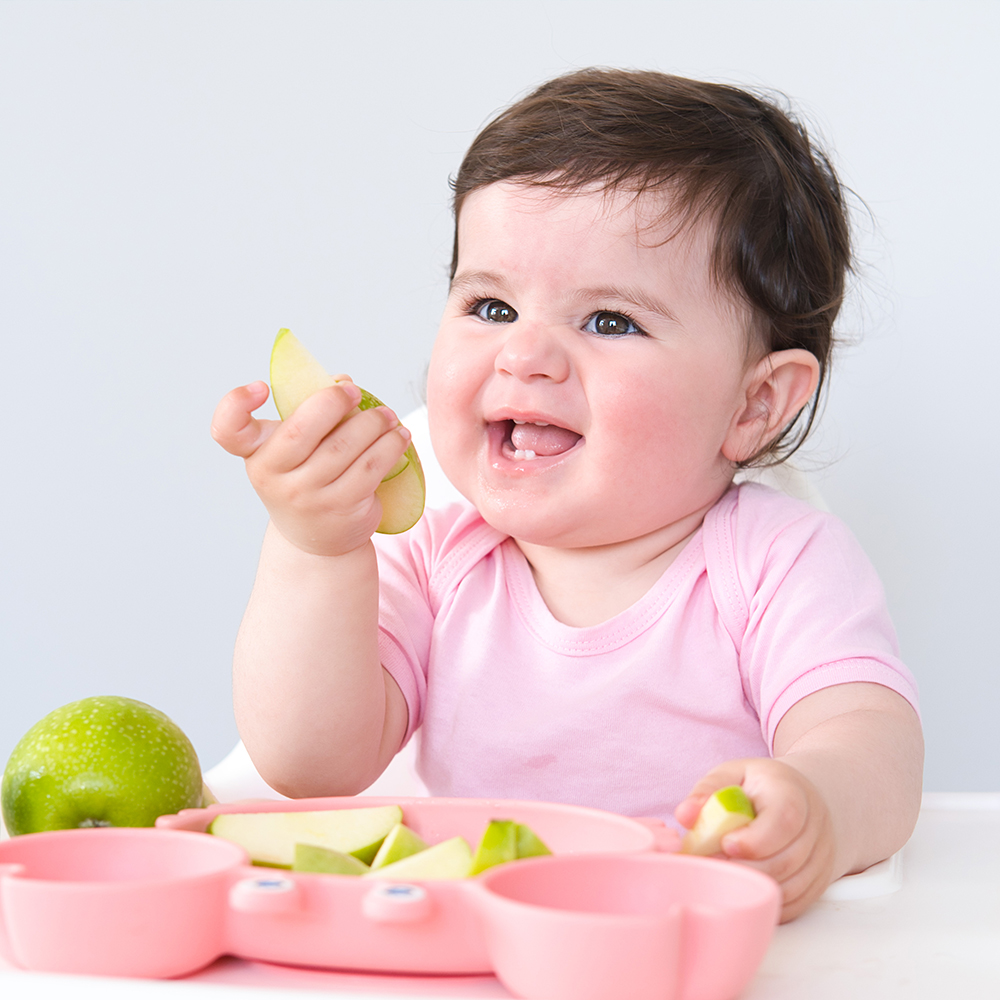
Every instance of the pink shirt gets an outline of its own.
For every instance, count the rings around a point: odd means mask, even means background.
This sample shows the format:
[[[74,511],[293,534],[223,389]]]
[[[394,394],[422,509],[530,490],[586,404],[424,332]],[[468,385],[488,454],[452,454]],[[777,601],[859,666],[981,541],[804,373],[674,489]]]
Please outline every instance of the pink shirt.
[[[674,808],[706,770],[727,759],[770,755],[776,724],[794,703],[817,690],[845,682],[870,681],[892,688],[916,707],[915,681],[900,660],[880,581],[852,534],[837,518],[762,486],[746,485],[731,489],[706,516],[702,526],[651,590],[626,611],[599,625],[581,628],[564,625],[551,616],[534,583],[528,562],[512,540],[487,525],[470,505],[458,504],[428,513],[409,533],[378,538],[381,591],[380,644],[382,663],[399,684],[409,708],[409,733],[421,729],[417,769],[432,795],[533,799],[588,805],[629,815],[671,818]]]

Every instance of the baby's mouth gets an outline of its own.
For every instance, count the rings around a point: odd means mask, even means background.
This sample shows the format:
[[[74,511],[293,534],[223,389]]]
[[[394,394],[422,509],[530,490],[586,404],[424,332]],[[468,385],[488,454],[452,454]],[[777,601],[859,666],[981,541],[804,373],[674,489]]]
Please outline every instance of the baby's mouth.
[[[503,456],[519,461],[530,461],[538,458],[558,456],[570,450],[581,439],[581,435],[557,425],[543,422],[536,423],[510,420],[504,422],[506,428],[502,448]]]

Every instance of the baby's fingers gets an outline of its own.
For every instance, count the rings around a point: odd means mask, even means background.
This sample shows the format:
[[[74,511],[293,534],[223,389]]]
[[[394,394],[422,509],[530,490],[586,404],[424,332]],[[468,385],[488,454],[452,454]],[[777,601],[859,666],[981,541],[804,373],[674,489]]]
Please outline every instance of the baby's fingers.
[[[258,381],[230,391],[218,405],[212,419],[211,432],[214,440],[230,453],[246,459],[253,455],[277,425],[278,421],[259,421],[252,416],[253,411],[260,407],[267,399],[269,390],[266,382]]]
[[[724,837],[722,843],[723,851],[730,857],[751,860],[771,858],[783,851],[802,835],[810,817],[810,804],[807,790],[793,782],[768,780],[754,781],[752,773],[744,784],[744,789],[752,800],[757,816],[751,824]]]
[[[832,852],[822,843],[816,843],[813,850],[795,870],[786,876],[771,871],[769,867],[763,864],[745,863],[764,871],[780,882],[783,897],[782,922],[786,922],[798,916],[813,902],[821,896],[831,881],[832,863]]]

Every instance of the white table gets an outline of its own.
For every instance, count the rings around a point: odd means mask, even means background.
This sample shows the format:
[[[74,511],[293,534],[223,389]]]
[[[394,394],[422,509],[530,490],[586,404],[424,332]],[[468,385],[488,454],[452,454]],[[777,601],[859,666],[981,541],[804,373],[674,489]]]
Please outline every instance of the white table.
[[[741,1000],[989,1000],[1000,999],[1000,794],[927,794],[916,831],[902,854],[902,883],[897,892],[872,898],[823,900],[795,922],[778,928],[761,970]],[[31,974],[0,965],[0,999],[72,997],[76,1000],[205,1000],[302,998],[303,993],[325,992],[347,1000],[398,1000],[402,997],[471,1000],[511,996],[493,977],[424,978],[369,976],[280,967],[225,958],[192,977],[168,982]],[[883,877],[882,886],[891,888],[892,880]]]

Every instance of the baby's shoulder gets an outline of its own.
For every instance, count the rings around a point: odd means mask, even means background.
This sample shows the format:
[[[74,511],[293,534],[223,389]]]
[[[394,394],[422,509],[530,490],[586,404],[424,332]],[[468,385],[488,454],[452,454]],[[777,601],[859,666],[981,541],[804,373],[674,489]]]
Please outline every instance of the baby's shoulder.
[[[796,586],[809,586],[813,581],[826,587],[834,580],[869,577],[874,571],[867,557],[849,528],[835,515],[762,484],[744,483],[729,491],[705,517],[703,535],[709,575],[715,577],[721,589],[738,588],[748,598],[769,580],[771,587],[784,578],[796,580]]]
[[[376,535],[374,539],[381,566],[391,563],[406,563],[417,569],[434,590],[446,585],[451,579],[462,575],[504,541],[507,536],[488,525],[473,505],[463,500],[427,509],[414,527],[400,535]]]
[[[730,538],[735,544],[755,547],[772,545],[776,543],[796,545],[819,533],[850,532],[835,515],[810,503],[760,483],[744,482],[731,488],[706,515],[705,525],[711,535]]]
[[[507,536],[486,523],[477,509],[469,502],[463,499],[432,508],[428,508],[413,532],[413,540],[435,554],[437,560],[454,557],[457,553],[472,550],[487,552],[502,542]]]

